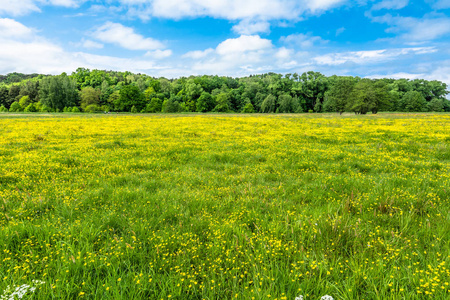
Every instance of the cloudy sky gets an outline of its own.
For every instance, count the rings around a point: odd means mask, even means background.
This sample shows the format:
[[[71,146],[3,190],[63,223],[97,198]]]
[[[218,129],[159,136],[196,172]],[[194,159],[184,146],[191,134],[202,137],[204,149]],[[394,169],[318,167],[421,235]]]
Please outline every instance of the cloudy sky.
[[[203,74],[237,76],[270,72],[285,73],[319,71],[326,75],[355,75],[363,77],[420,78],[442,80],[450,85],[450,0],[426,0],[422,1],[398,0],[190,0],[0,0],[0,75],[11,72],[57,74],[64,72],[71,73],[79,67],[113,70],[126,70],[171,78],[182,76]]]

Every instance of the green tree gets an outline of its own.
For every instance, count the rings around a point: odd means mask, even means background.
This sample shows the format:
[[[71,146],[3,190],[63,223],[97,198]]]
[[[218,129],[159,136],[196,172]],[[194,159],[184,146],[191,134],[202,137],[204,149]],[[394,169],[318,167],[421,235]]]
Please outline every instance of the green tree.
[[[291,95],[285,94],[278,96],[278,105],[277,112],[282,113],[292,113],[296,112],[298,108],[296,102]]]
[[[162,112],[165,113],[175,113],[180,111],[180,106],[179,102],[174,100],[174,98],[164,99],[162,106]]]
[[[216,105],[214,100],[210,93],[206,92],[202,92],[201,96],[198,99],[196,104],[197,112],[205,112],[212,111]]]
[[[377,80],[373,83],[374,97],[374,103],[372,108],[371,109],[372,113],[375,114],[379,111],[385,110],[389,108],[390,104],[389,100],[390,98],[388,86],[386,81],[384,80]]]
[[[24,96],[20,98],[19,103],[21,106],[22,110],[24,110],[28,105],[32,103],[32,101],[31,101],[29,96]]]
[[[403,97],[401,101],[404,111],[411,112],[421,112],[426,110],[426,107],[427,103],[422,93],[417,91],[408,91]]]
[[[33,103],[29,103],[31,104],[27,105],[27,107],[25,107],[24,112],[37,112],[37,110],[34,104]]]
[[[326,93],[325,99],[323,105],[323,111],[333,112],[331,111],[337,112],[341,114],[346,110],[347,102],[353,90],[355,83],[355,78],[347,76],[343,77],[339,76],[334,81],[330,88]]]
[[[78,98],[78,92],[76,87],[76,83],[71,79],[64,73],[58,76],[49,76],[42,79],[40,86],[39,95],[40,101],[44,105],[54,110],[63,110],[64,107],[68,107],[76,105]]]
[[[22,111],[22,108],[20,104],[18,103],[20,102],[13,102],[10,107],[9,111],[12,112],[18,112]]]
[[[88,86],[81,89],[80,94],[80,105],[83,110],[88,106],[91,105],[100,105],[100,101],[101,91],[93,88],[93,87]]]
[[[368,79],[361,79],[354,87],[350,96],[347,103],[347,109],[354,112],[358,114],[365,114],[370,111],[375,107],[376,103],[376,95],[373,86],[372,80]]]
[[[120,111],[127,111],[127,112],[131,110],[132,106],[135,106],[138,111],[141,111],[145,106],[145,100],[144,96],[138,87],[130,85],[122,87],[119,92],[119,97],[114,103],[116,109]]]
[[[270,94],[264,99],[264,100],[261,105],[261,112],[266,113],[271,113],[275,111],[276,102],[276,98],[274,95]]]
[[[445,111],[444,110],[444,100],[437,98],[433,98],[427,105],[428,111],[439,112]]]
[[[248,98],[247,98],[248,100],[244,106],[243,105],[242,113],[254,113],[255,111],[254,107]]]
[[[216,101],[217,105],[215,107],[213,111],[218,112],[228,112],[230,111],[229,100],[229,95],[226,93],[221,93],[216,96]]]
[[[150,103],[147,104],[146,108],[146,112],[153,113],[160,113],[162,110],[162,106],[163,102],[160,98],[156,98],[156,97],[151,99]]]

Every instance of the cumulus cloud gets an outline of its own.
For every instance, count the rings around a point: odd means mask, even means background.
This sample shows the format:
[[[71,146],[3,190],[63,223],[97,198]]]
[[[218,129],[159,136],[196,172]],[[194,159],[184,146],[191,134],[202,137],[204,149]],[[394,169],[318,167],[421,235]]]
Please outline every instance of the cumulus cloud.
[[[77,7],[86,0],[19,0],[21,1],[15,0],[0,0],[0,15],[4,15],[19,16],[28,14],[32,12],[41,12],[40,7],[46,5],[50,5],[68,7]]]
[[[249,51],[253,51],[264,50],[272,47],[273,46],[271,41],[267,39],[263,39],[257,35],[242,35],[238,38],[232,39],[228,39],[218,45],[216,52],[221,55],[225,55],[237,53],[243,53]]]
[[[151,38],[146,38],[139,34],[135,33],[133,28],[127,27],[117,23],[107,22],[100,27],[94,32],[93,31],[92,36],[101,41],[107,43],[115,44],[129,50],[155,50],[165,48],[162,42]]]
[[[392,49],[388,49],[365,51],[357,51],[338,53],[334,53],[318,56],[313,59],[317,64],[322,65],[342,65],[347,63],[362,64],[366,64],[389,61],[396,58],[400,56],[404,56],[410,54],[416,55],[433,53],[437,51],[434,47],[419,47],[417,48],[408,48]]]
[[[14,0],[0,0],[0,14],[3,15],[7,15],[18,16],[27,14],[31,12],[33,12],[40,11],[39,7],[35,4],[35,1],[31,0],[24,0],[20,1]]]
[[[317,13],[331,8],[345,2],[345,0],[248,0],[244,1],[238,0],[218,0],[214,1],[206,0],[120,0],[121,3],[129,9],[129,13],[137,16],[145,20],[151,17],[159,17],[173,19],[177,19],[206,16],[231,20],[257,19],[262,20],[275,20],[279,19],[292,20],[298,19],[301,15],[309,13]]]
[[[266,33],[270,32],[270,23],[266,21],[258,21],[245,19],[241,21],[236,25],[232,27],[233,31],[239,34],[249,35],[259,33]]]
[[[89,68],[108,69],[146,73],[158,72],[167,68],[167,66],[157,65],[152,58],[141,57],[133,58],[120,58],[111,56],[95,55],[83,52],[70,52],[38,35],[33,30],[14,20],[10,19],[0,19],[0,61],[0,74],[4,74],[12,72],[54,74],[59,74],[63,72],[70,72],[81,66]],[[94,42],[87,40],[79,44],[82,46],[92,46]],[[168,52],[161,51],[161,53],[155,52],[156,54],[165,55],[167,56]],[[8,30],[16,30],[12,33]]]
[[[0,18],[0,38],[13,38],[15,39],[26,38],[30,37],[32,33],[31,29],[16,21],[12,19],[6,18]]]

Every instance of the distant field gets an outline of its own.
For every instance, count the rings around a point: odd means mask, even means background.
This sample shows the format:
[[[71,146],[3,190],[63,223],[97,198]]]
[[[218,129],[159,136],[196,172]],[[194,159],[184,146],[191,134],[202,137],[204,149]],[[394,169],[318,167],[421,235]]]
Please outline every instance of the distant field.
[[[288,115],[72,115],[60,114],[31,116],[0,114],[0,294],[6,297],[25,284],[37,287],[33,294],[29,287],[25,294],[36,299],[207,299],[293,299],[301,295],[307,300],[329,295],[337,299],[450,299],[450,114],[383,114],[366,116],[314,114]]]

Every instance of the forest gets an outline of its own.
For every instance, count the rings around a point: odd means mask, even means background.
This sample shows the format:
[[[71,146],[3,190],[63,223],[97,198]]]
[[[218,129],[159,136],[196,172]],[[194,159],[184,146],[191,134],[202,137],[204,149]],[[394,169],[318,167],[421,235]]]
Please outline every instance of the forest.
[[[0,112],[121,112],[144,113],[206,112],[279,113],[328,112],[364,114],[383,111],[422,112],[450,112],[450,101],[445,97],[449,93],[446,83],[435,80],[430,81],[422,79],[371,79],[348,76],[326,76],[318,72],[309,71],[301,74],[283,74],[270,73],[237,78],[218,76],[193,76],[174,79],[156,78],[144,74],[79,68],[71,74],[51,75],[12,73],[0,76]]]

